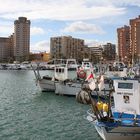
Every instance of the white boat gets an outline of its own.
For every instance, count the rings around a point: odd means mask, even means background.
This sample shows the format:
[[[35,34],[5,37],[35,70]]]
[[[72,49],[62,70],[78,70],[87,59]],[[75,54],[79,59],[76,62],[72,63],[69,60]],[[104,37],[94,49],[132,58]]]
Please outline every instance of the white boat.
[[[112,107],[110,102],[106,103],[106,110],[103,105],[99,110],[99,104],[95,103],[95,101],[91,100],[92,107],[92,111],[88,111],[86,119],[92,123],[100,136],[103,140],[140,140],[140,84],[138,80],[126,80],[122,79],[120,80],[114,80],[114,86],[115,92],[113,93],[114,103],[113,101],[114,105]]]
[[[76,63],[76,59],[67,59],[66,64],[66,65],[69,71],[70,70],[77,70],[78,66],[77,61]]]
[[[104,73],[105,76],[108,77],[127,77],[127,68],[122,68],[124,69],[119,70],[121,69],[115,70],[109,70]]]
[[[94,81],[90,84],[92,85],[90,86],[95,85],[96,87],[95,82],[98,79],[94,79],[94,74],[92,73],[90,73],[87,77],[82,79],[83,78],[76,77],[73,79],[69,79],[67,75],[67,67],[59,67],[57,68],[59,72],[59,68],[63,69],[61,68],[66,69],[62,71],[65,72],[60,74],[62,74],[61,77],[65,77],[60,80],[60,79],[61,78],[56,75],[55,74],[55,78],[59,79],[59,80],[60,81],[55,83],[55,89],[56,87],[55,92],[56,94],[67,95],[77,96],[75,95],[78,94],[81,90],[82,89],[83,89],[85,85],[88,85],[86,84],[90,82],[88,81]],[[109,83],[105,83],[104,84],[104,79],[102,79],[103,81],[98,84],[100,86],[99,88],[101,89],[96,89],[100,91],[98,91],[98,95],[103,97],[105,95],[103,94],[108,94],[108,92],[106,91],[104,91],[105,86],[108,90]],[[93,90],[94,91],[92,91],[94,95],[97,95],[97,92]]]
[[[89,76],[88,73],[85,72],[88,72],[82,69],[77,71],[77,72],[75,70],[75,74],[76,72],[77,74],[75,78],[74,79],[72,78],[69,79],[68,74],[68,65],[64,66],[66,67],[57,67],[58,70],[56,71],[63,71],[58,69],[64,69],[63,72],[62,74],[61,72],[61,75],[57,73],[55,74],[55,78],[60,80],[58,81],[60,82],[55,83],[55,88],[56,86],[55,93],[55,94],[68,95],[70,95],[75,96],[81,89],[83,85],[86,81],[86,78]],[[92,79],[95,77],[89,77]],[[92,76],[91,72],[90,73]],[[64,78],[59,78],[62,77]]]
[[[55,78],[60,80],[58,81],[60,82],[56,82],[55,85],[56,89],[55,90],[55,94],[68,95],[76,95],[76,94],[79,90],[80,92],[81,86],[82,83],[78,81],[75,79],[76,80],[69,79],[68,74],[68,69],[67,64],[66,66],[58,67],[55,68]]]
[[[33,66],[32,68],[34,72],[36,79],[36,83],[39,84],[39,85],[41,89],[41,91],[55,92],[57,90],[56,85],[62,81],[66,81],[64,80],[68,79],[68,71],[66,66],[65,65],[65,64],[60,66],[59,64],[59,66],[55,66],[54,75],[55,76],[50,77],[52,76],[46,75],[41,77],[40,73],[39,72],[39,68],[38,70],[39,66],[39,63],[37,69],[33,69]]]
[[[78,66],[77,61],[76,63],[76,59],[55,59],[50,61],[45,65],[45,66],[47,70],[54,70],[56,66],[57,67],[63,65],[67,65],[68,70],[76,70]]]

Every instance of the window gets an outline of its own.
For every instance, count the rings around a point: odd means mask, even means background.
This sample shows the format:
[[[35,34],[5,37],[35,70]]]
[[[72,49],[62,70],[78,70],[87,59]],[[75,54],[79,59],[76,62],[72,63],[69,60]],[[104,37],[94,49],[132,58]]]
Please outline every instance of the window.
[[[125,89],[133,89],[133,83],[118,83],[118,88]]]

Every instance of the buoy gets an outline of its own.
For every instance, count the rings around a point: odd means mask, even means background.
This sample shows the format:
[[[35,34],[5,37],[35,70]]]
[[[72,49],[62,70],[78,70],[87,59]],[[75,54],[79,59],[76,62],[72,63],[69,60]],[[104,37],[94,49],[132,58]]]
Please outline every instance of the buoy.
[[[78,71],[78,75],[80,79],[81,77],[82,79],[86,78],[86,72],[82,69]]]

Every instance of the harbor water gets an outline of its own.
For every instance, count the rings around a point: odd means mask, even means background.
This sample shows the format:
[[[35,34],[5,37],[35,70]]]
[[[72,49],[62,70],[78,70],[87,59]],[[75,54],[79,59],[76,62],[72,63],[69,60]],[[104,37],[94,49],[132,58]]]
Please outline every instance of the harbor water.
[[[0,73],[0,140],[101,140],[96,131],[93,125],[91,125],[88,121],[83,118],[86,112],[90,107],[87,105],[80,104],[76,102],[75,97],[72,97],[56,95],[52,92],[49,93],[45,92],[41,92],[39,87],[35,83],[35,79],[33,71],[27,71],[5,70],[1,70]]]

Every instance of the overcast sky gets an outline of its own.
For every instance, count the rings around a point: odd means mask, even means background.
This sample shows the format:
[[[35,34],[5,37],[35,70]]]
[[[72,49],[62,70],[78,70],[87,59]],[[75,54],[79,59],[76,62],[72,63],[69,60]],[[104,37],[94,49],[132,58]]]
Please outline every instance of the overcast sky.
[[[129,19],[133,19],[139,16],[140,12],[140,0],[4,0],[0,0],[0,37],[7,37],[14,32],[14,20],[15,20],[22,16],[27,17],[27,19],[31,20],[31,51],[46,51],[48,52],[50,48],[49,43],[50,45],[50,37],[61,36],[66,35],[70,35],[76,38],[84,39],[86,44],[91,45],[109,42],[117,44],[117,34],[116,29],[125,25],[129,25]]]

